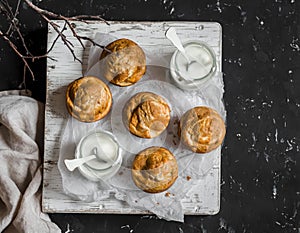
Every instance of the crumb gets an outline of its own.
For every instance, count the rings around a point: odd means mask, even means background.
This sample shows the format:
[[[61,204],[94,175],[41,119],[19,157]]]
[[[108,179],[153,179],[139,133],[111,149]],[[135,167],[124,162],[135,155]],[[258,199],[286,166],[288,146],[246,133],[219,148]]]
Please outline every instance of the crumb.
[[[122,170],[120,173],[119,171],[119,175],[123,175],[123,174]]]
[[[135,199],[135,203],[138,203],[137,199],[136,201]]]
[[[169,192],[166,192],[165,195],[165,197],[175,196],[176,195]]]
[[[188,176],[186,177],[187,181],[191,180],[191,178],[192,177]]]
[[[179,123],[179,119],[175,119],[173,124],[176,125],[180,124]]]
[[[174,140],[173,139],[173,144],[176,145],[177,145],[176,141]]]
[[[160,205],[160,203],[158,202],[155,204]]]

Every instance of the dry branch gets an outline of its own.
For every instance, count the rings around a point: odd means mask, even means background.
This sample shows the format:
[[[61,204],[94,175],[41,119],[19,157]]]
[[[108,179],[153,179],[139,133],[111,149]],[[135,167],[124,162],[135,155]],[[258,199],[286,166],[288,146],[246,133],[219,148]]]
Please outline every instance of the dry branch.
[[[25,75],[27,70],[29,71],[31,76],[33,80],[35,79],[34,74],[28,62],[28,60],[33,62],[37,59],[46,58],[46,57],[52,59],[48,55],[53,48],[56,43],[60,38],[72,55],[74,60],[82,63],[81,61],[75,54],[73,45],[64,33],[65,30],[70,29],[72,33],[72,36],[76,38],[83,48],[85,47],[83,41],[87,41],[91,43],[95,46],[105,49],[105,47],[95,42],[90,38],[83,36],[78,35],[75,29],[75,27],[72,21],[80,21],[88,23],[86,20],[92,19],[93,20],[101,20],[107,24],[109,23],[99,16],[82,15],[67,17],[41,8],[36,5],[30,0],[18,0],[17,5],[14,11],[7,0],[0,0],[0,13],[4,15],[7,19],[9,23],[9,27],[5,33],[0,30],[0,38],[4,39],[8,44],[11,48],[23,62],[24,66],[23,83],[25,85]],[[39,15],[57,32],[57,36],[50,47],[45,54],[37,55],[33,55],[29,50],[20,29],[19,24],[17,17],[19,13],[19,8],[21,1],[24,1],[33,11]],[[21,41],[21,42],[26,54],[23,54],[13,41],[12,37],[15,31]],[[52,20],[63,20],[65,23],[62,29],[61,27]]]
[[[4,33],[0,30],[0,37],[2,37],[9,45],[13,50],[22,60],[24,64],[24,75],[25,77],[26,69],[28,69],[34,81],[34,74],[28,63],[26,59],[19,51],[17,47]]]

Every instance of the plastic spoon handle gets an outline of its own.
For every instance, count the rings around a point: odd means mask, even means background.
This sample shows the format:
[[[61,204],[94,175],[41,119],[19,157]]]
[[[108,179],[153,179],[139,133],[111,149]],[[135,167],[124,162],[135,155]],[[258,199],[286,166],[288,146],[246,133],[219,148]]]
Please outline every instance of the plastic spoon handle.
[[[183,46],[176,32],[175,28],[171,27],[166,31],[165,35],[173,44],[182,54],[185,57],[188,62],[189,63],[190,63],[190,59],[189,59]]]
[[[69,171],[73,171],[74,169],[87,162],[93,159],[97,158],[96,155],[91,155],[81,158],[77,159],[73,159],[69,160],[70,159],[65,159],[64,162],[66,166]]]

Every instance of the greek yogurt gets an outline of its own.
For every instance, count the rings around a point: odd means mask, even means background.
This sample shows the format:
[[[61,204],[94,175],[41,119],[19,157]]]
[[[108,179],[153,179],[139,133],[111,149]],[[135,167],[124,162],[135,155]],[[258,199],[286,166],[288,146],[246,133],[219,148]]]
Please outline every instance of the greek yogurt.
[[[83,137],[78,144],[76,149],[75,156],[77,158],[82,158],[96,153],[96,158],[89,161],[79,167],[79,171],[87,178],[94,181],[105,180],[111,178],[118,171],[120,167],[122,162],[121,149],[118,143],[115,138],[110,132],[104,131],[97,131],[89,134]]]
[[[216,65],[216,58],[214,53],[212,49],[206,44],[202,42],[198,41],[191,41],[184,44],[185,52],[186,52],[185,56],[178,50],[175,51],[173,55],[170,63],[170,67],[171,77],[174,83],[180,88],[189,90],[202,88],[203,84],[205,83],[215,74],[217,66]]]

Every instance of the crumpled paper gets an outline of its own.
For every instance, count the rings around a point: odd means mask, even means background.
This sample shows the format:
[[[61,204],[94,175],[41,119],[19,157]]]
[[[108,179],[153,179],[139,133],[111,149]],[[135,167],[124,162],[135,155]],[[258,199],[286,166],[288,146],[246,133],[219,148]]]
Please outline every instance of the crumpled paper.
[[[120,87],[108,84],[111,90],[113,98],[113,106],[111,112],[103,119],[94,123],[82,123],[70,117],[67,122],[62,137],[58,166],[61,175],[64,192],[76,199],[87,201],[97,201],[109,198],[112,194],[118,200],[126,201],[131,207],[144,210],[148,210],[161,218],[183,222],[184,220],[184,214],[181,201],[197,183],[200,180],[205,176],[214,165],[217,157],[221,152],[220,148],[206,154],[196,154],[188,150],[181,144],[177,134],[178,121],[184,112],[193,107],[201,105],[212,107],[217,110],[225,120],[226,114],[222,100],[223,92],[223,82],[221,73],[217,73],[205,90],[189,91],[184,91],[171,84],[168,75],[168,61],[163,57],[152,54],[148,51],[145,51],[147,59],[147,72],[138,83],[128,87]],[[112,132],[116,137],[123,151],[123,163],[118,173],[109,180],[96,182],[90,181],[83,177],[78,170],[72,172],[68,171],[63,163],[64,159],[70,159],[74,158],[75,148],[81,137],[96,129],[106,130]],[[156,138],[152,139],[142,139],[131,135],[124,125],[122,119],[122,110],[127,100],[137,93],[144,91],[148,91],[153,92],[163,97],[169,104],[171,108],[171,121],[166,131]],[[162,146],[167,148],[176,156],[179,169],[179,176],[175,183],[167,191],[169,195],[164,192],[156,194],[148,194],[138,189],[134,184],[131,178],[131,168],[133,159],[138,152],[150,146]],[[89,57],[87,69],[85,75],[93,75],[99,77],[103,82],[109,83],[103,77],[101,73],[101,64],[98,60],[102,48],[96,47],[91,47]],[[118,39],[108,34],[99,34],[95,35],[95,41],[99,44],[105,45],[114,40]],[[192,180],[187,179],[188,175]]]

